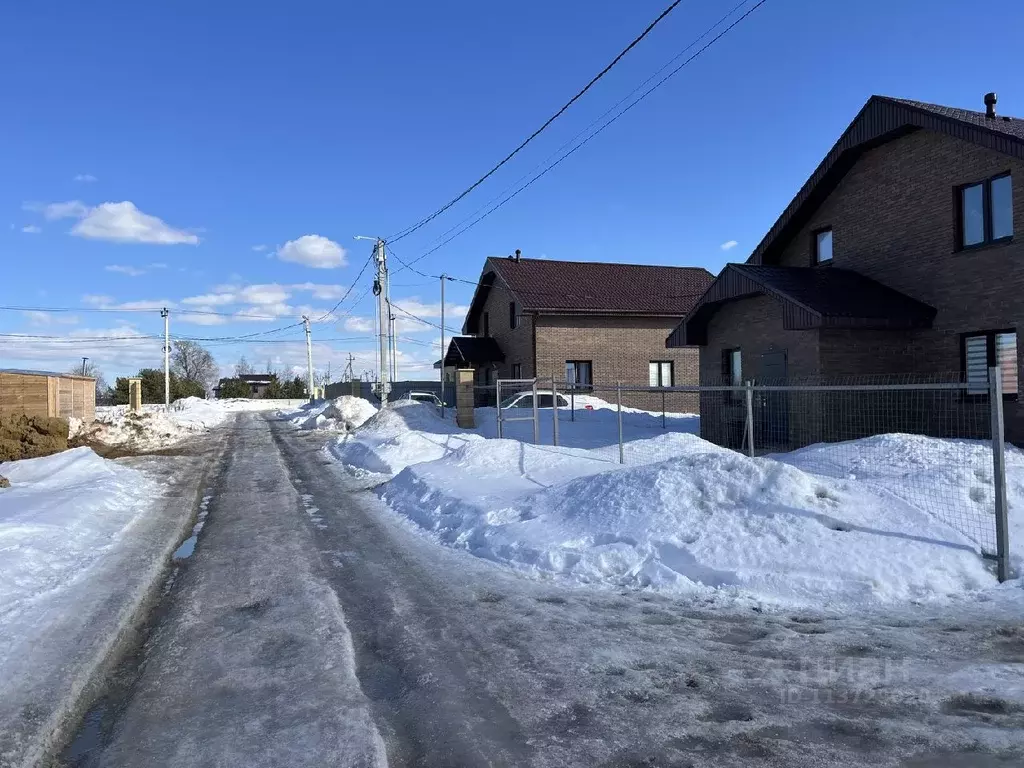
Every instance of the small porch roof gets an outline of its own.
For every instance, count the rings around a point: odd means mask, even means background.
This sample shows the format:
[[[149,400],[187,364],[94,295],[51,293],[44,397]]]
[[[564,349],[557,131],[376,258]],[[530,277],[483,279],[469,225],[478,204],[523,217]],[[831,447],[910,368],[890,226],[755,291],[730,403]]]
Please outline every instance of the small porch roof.
[[[935,308],[856,272],[832,267],[789,267],[743,264],[728,264],[685,318],[666,340],[669,348],[707,344],[707,330],[710,320],[720,307],[728,302],[759,295],[769,295],[783,305],[783,327],[787,330],[826,328],[903,330],[930,327],[936,312]]]
[[[505,361],[505,356],[495,339],[491,337],[456,336],[451,339],[444,358],[444,367],[469,367],[496,362],[501,362]]]

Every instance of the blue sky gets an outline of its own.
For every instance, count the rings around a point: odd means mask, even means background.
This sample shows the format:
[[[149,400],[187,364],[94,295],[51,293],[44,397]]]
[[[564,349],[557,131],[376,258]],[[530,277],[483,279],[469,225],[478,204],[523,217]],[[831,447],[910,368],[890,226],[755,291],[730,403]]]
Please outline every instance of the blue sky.
[[[25,340],[0,337],[0,365],[65,369],[88,354],[110,378],[161,362],[159,340],[94,341],[163,332],[157,306],[172,307],[172,335],[218,338],[268,331],[329,310],[355,279],[371,248],[353,235],[389,235],[420,219],[459,192],[528,135],[660,12],[668,0],[485,3],[456,0],[350,3],[238,4],[183,1],[172,3],[7,3],[0,12],[0,63],[6,107],[0,125],[0,306],[78,308],[76,312],[0,311],[0,333],[57,337]],[[1006,33],[1024,25],[1024,9],[1016,2],[769,0],[764,6],[632,111],[508,204],[416,265],[426,273],[476,278],[484,257],[520,250],[528,257],[700,265],[716,272],[726,261],[744,260],[867,98],[874,92],[983,110],[982,94],[995,89],[1001,113],[1024,115],[1023,52]],[[411,259],[531,170],[686,47],[739,0],[686,0],[583,99],[485,185],[428,226],[393,246],[399,257]],[[351,351],[358,371],[373,367],[372,306],[366,274],[334,317],[314,327],[318,364],[339,372]],[[243,354],[261,367],[269,360],[282,369],[305,364],[301,327],[245,342],[209,342],[225,369]],[[401,375],[433,377],[437,330],[410,321],[402,326]],[[406,269],[393,275],[395,303],[436,323],[438,284]],[[450,325],[459,327],[471,286],[450,285]],[[92,312],[123,307],[149,311]]]

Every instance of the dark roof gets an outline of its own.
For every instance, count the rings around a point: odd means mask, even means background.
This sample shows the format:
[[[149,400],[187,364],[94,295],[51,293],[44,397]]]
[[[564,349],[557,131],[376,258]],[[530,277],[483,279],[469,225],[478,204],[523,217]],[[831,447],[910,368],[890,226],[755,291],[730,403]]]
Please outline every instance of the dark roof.
[[[485,337],[458,336],[451,339],[444,359],[444,363],[446,367],[466,365],[476,365],[504,361],[506,357],[493,337]]]
[[[769,295],[783,304],[783,327],[788,330],[817,328],[902,329],[929,327],[936,313],[934,308],[856,272],[832,267],[787,267],[741,264],[728,264],[712,285],[666,342],[669,347],[707,344],[707,324],[716,311],[727,302],[758,295]]]
[[[21,369],[5,369],[0,369],[0,373],[9,374],[42,376],[49,377],[56,377],[78,379],[85,379],[94,380],[94,377],[86,376],[79,374],[37,370]]]
[[[479,315],[497,276],[510,298],[520,304],[520,311],[559,314],[612,314],[681,317],[686,314],[713,279],[713,275],[702,267],[683,267],[537,259],[491,258],[487,260],[463,328],[464,332],[474,332]]]
[[[276,378],[276,374],[244,374],[236,377],[244,382],[258,384],[269,384],[272,380]]]
[[[864,152],[892,140],[922,129],[938,132],[1024,160],[1024,120],[1017,118],[986,118],[985,113],[877,95],[870,98],[749,257],[748,264],[775,264],[779,254]]]

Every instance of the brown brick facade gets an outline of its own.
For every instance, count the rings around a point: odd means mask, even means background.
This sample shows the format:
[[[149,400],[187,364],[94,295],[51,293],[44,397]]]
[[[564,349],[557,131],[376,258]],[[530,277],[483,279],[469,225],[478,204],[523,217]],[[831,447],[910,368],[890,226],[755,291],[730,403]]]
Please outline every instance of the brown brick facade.
[[[920,130],[865,152],[782,251],[779,265],[811,267],[814,232],[831,226],[833,235],[833,266],[857,271],[938,309],[932,329],[913,331],[856,331],[836,330],[780,332],[758,321],[766,299],[737,301],[720,309],[709,328],[709,346],[702,350],[701,374],[720,371],[720,349],[733,344],[756,353],[770,338],[783,348],[805,350],[807,333],[816,336],[817,365],[798,353],[801,363],[796,366],[791,353],[790,376],[815,373],[829,377],[863,374],[930,374],[961,372],[961,334],[996,329],[1024,329],[1024,241],[1024,163],[1005,154],[935,132]],[[956,248],[956,187],[1008,172],[1012,174],[1015,240],[963,252]],[[1014,441],[1024,440],[1024,409],[1016,402],[1006,403],[1007,436]]]
[[[653,361],[672,361],[676,385],[697,384],[699,356],[697,348],[666,349],[665,339],[681,318],[675,317],[521,314],[517,328],[510,328],[509,303],[515,299],[498,278],[484,304],[489,334],[497,341],[505,355],[505,362],[492,365],[491,384],[498,378],[511,378],[514,364],[520,365],[523,377],[554,378],[563,383],[566,377],[565,365],[568,360],[590,360],[593,365],[594,384],[598,387],[613,387],[619,382],[625,387],[647,387],[649,383],[649,363]],[[691,394],[671,393],[665,396],[665,407],[672,412],[697,412],[698,398]],[[623,395],[623,405],[661,410],[663,397],[659,394],[628,392]],[[594,393],[605,399],[614,399],[614,391],[608,390]],[[482,318],[476,330],[483,334]]]

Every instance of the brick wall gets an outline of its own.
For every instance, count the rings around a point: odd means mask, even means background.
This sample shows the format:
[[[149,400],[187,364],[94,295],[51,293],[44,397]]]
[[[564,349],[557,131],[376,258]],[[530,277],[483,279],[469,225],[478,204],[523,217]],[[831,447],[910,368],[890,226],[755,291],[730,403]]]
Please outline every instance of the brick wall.
[[[497,378],[511,378],[512,365],[517,363],[521,365],[523,378],[533,378],[533,317],[520,313],[518,328],[510,328],[509,303],[513,298],[504,283],[497,276],[482,310],[488,314],[489,335],[495,339],[505,355],[505,362],[495,364],[491,377],[492,384]],[[477,330],[479,334],[483,335],[483,321],[482,316]]]
[[[780,264],[799,266],[810,265],[813,231],[830,225],[833,230],[833,265],[856,270],[937,308],[933,329],[900,336],[877,334],[871,340],[857,333],[823,339],[823,364],[829,373],[878,372],[957,373],[961,367],[960,333],[1009,328],[1024,329],[1024,236],[1024,163],[997,152],[933,132],[919,131],[866,152],[783,252]],[[955,187],[1008,171],[1012,172],[1015,240],[974,250],[956,251]],[[1024,408],[1013,401],[1006,406],[1007,436],[1014,441],[1024,440]]]
[[[698,380],[699,352],[697,348],[667,349],[664,342],[681,318],[675,317],[660,317],[541,315],[536,320],[538,376],[565,380],[565,362],[571,360],[592,360],[594,384],[598,387],[614,387],[618,382],[625,386],[649,387],[649,363],[653,361],[673,361],[675,385],[697,384]],[[653,393],[626,392],[623,397],[624,405],[660,411],[662,405],[662,395]],[[666,409],[672,412],[697,412],[699,404],[696,395],[681,393],[666,394]],[[615,393],[597,391],[596,395],[610,400]]]

